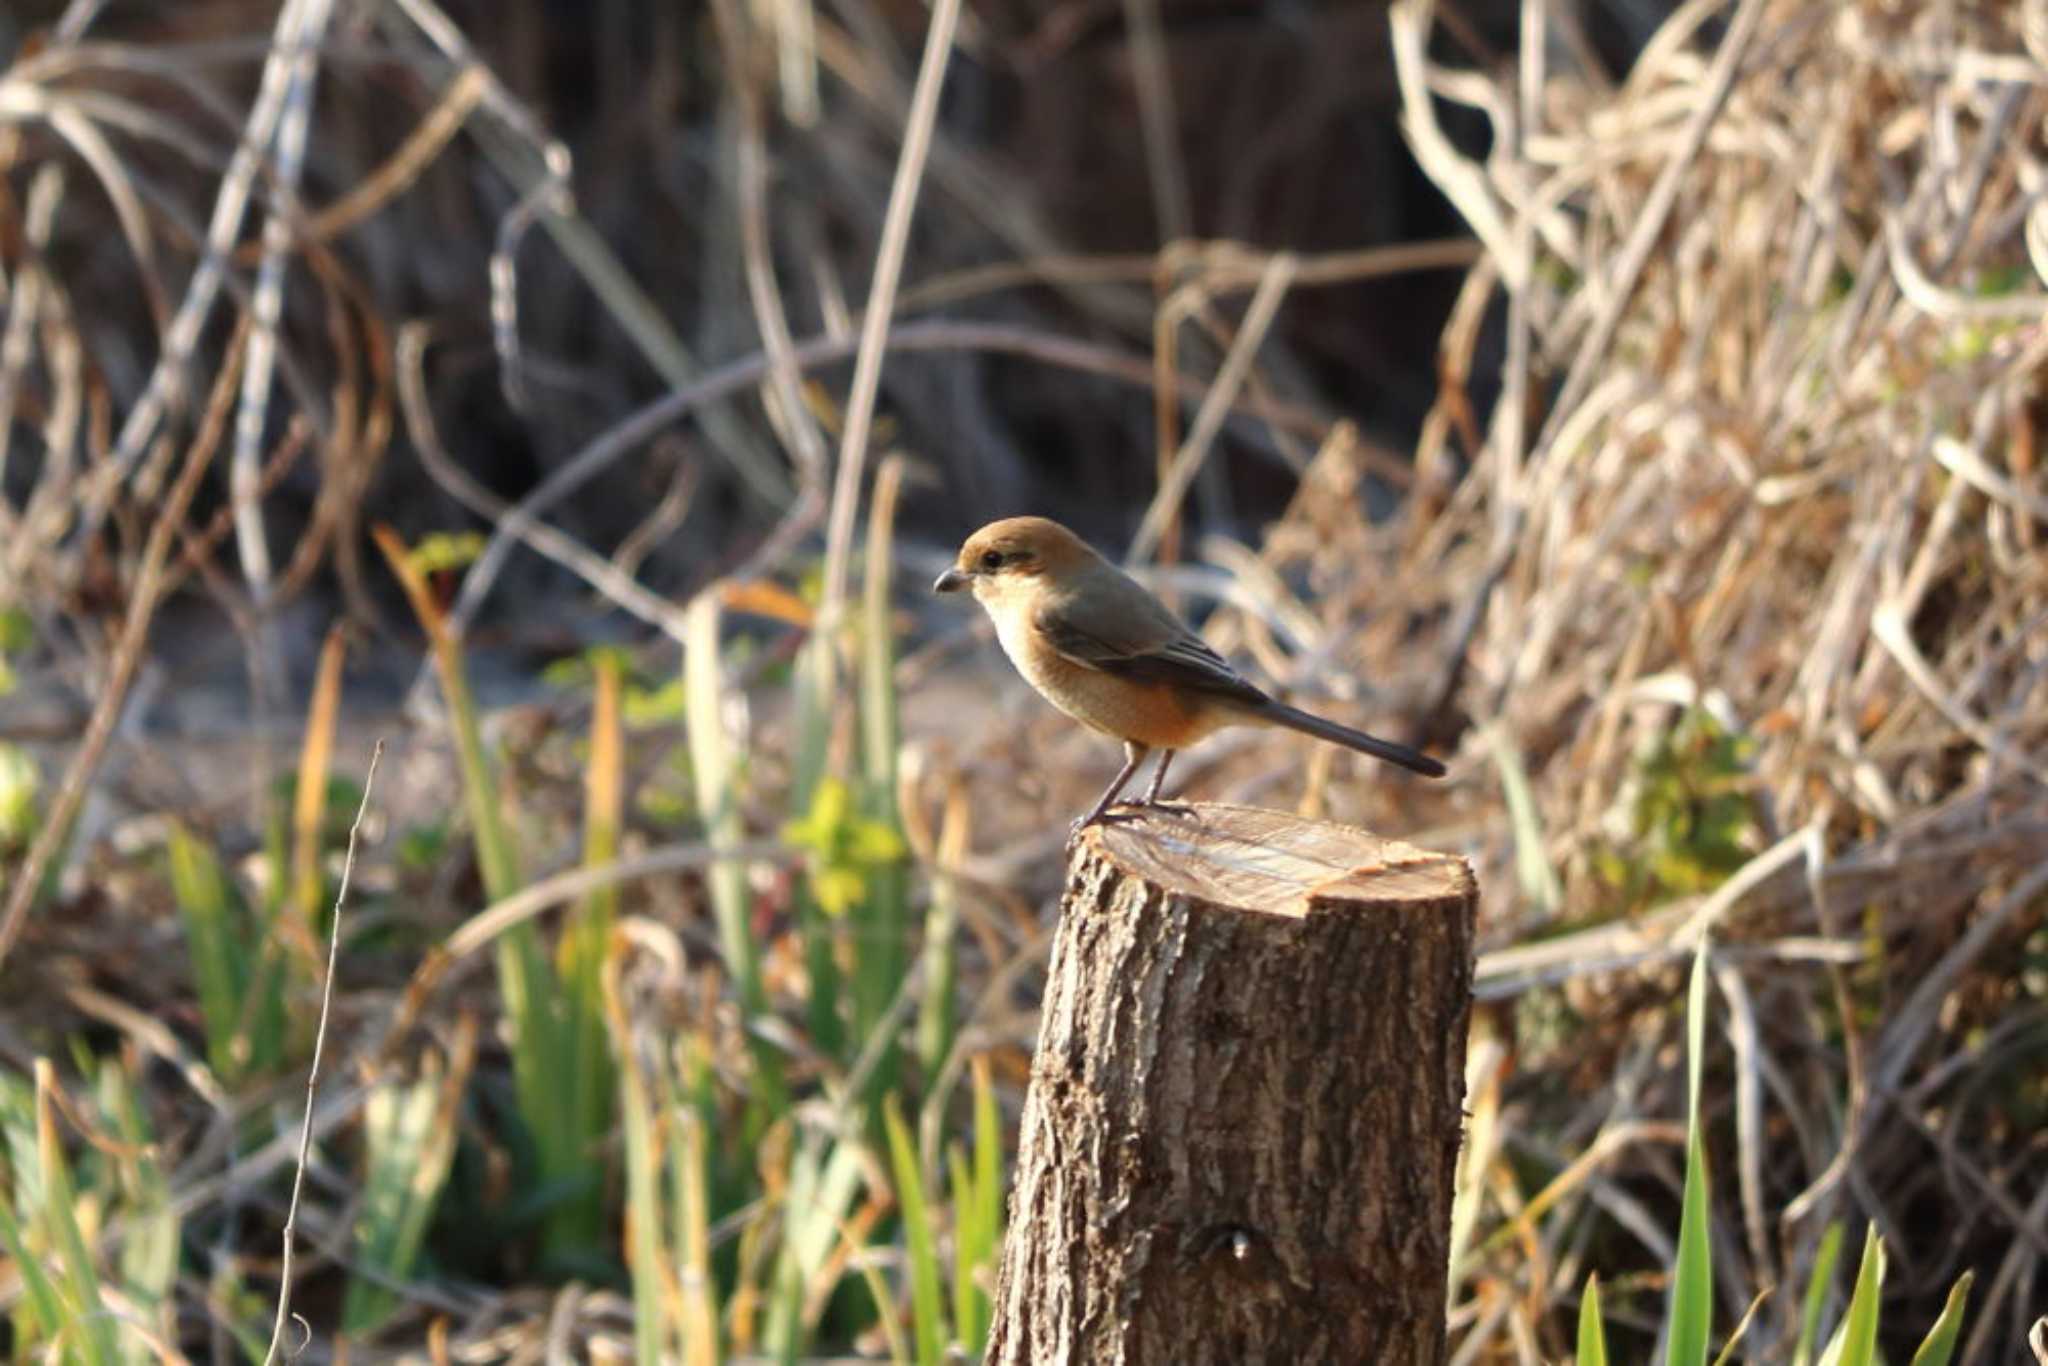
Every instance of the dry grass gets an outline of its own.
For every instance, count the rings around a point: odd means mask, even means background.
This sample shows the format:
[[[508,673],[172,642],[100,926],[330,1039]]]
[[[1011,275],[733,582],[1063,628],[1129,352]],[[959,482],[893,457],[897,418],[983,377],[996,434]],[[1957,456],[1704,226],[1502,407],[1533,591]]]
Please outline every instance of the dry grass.
[[[1979,1359],[2004,1359],[2039,1308],[2048,1157],[2041,1140],[2043,845],[2048,839],[2048,499],[2037,460],[2048,258],[2035,253],[2048,98],[2036,7],[1828,5],[1740,4],[1712,62],[1684,43],[1682,18],[1611,95],[1573,72],[1553,73],[1530,101],[1510,86],[1412,65],[1403,79],[1486,107],[1503,144],[1519,119],[1519,156],[1430,164],[1440,182],[1464,177],[1498,214],[1497,279],[1518,301],[1534,395],[1562,375],[1562,401],[1520,425],[1499,414],[1472,471],[1376,558],[1376,591],[1425,623],[1477,615],[1452,708],[1530,770],[1534,810],[1520,831],[1561,875],[1562,899],[1493,897],[1502,948],[1481,971],[1491,996],[1568,976],[1572,1008],[1608,1019],[1635,991],[1609,967],[1704,932],[1767,953],[1725,964],[1735,1141],[1723,1163],[1727,1261],[1735,1287],[1801,1286],[1820,1224],[1829,1215],[1870,1216],[1904,1254],[1892,1293],[1927,1310],[1966,1266],[1988,1287],[1970,1342]],[[1717,790],[1740,799],[1724,813],[1742,868],[1729,883],[1642,913],[1608,872],[1616,849],[1643,857],[1645,798],[1675,774],[1690,790],[1662,819],[1705,819]],[[1660,1084],[1594,1101],[1566,1126],[1583,1134],[1673,1110],[1668,1071]],[[1714,773],[1704,737],[1679,721],[1692,708],[1748,746],[1738,772]],[[1426,443],[1417,460],[1426,488],[1439,488],[1453,443]],[[1765,1342],[1781,1341],[1797,1307],[1782,1290],[1760,1323]],[[1452,330],[1445,369],[1468,373],[1472,343]],[[1511,851],[1495,843],[1493,888],[1515,885]],[[1531,1093],[1530,1119],[1556,1110],[1547,1088]],[[1455,429],[1455,390],[1438,429]]]
[[[1473,1061],[1472,1232],[1452,1308],[1461,1362],[1562,1359],[1587,1271],[1598,1270],[1620,1359],[1648,1359],[1678,1199],[1678,965],[1712,931],[1719,1035],[1708,1071],[1722,1333],[1769,1287],[1745,1340],[1757,1360],[1787,1360],[1825,1226],[1875,1220],[1892,1250],[1886,1325],[1916,1341],[1960,1271],[1978,1273],[1961,1360],[2012,1360],[2048,1286],[2048,482],[2037,454],[2048,346],[2048,5],[1757,0],[1682,6],[1619,83],[1595,67],[1569,6],[1528,3],[1518,63],[1477,62],[1437,30],[1462,14],[1404,0],[1389,23],[1408,142],[1479,241],[1387,254],[1178,242],[1159,252],[1073,253],[993,156],[939,122],[909,243],[895,344],[963,367],[888,373],[876,450],[951,433],[973,454],[931,458],[973,502],[1015,495],[1044,394],[1150,387],[1146,497],[1119,525],[1215,642],[1314,704],[1457,756],[1449,785],[1404,782],[1284,738],[1223,739],[1181,761],[1175,784],[1204,796],[1295,805],[1473,856],[1489,932]],[[713,597],[744,620],[712,708],[744,737],[742,820],[715,837],[636,809],[614,867],[572,871],[585,715],[575,699],[502,711],[489,736],[534,842],[523,890],[489,909],[454,842],[414,862],[366,848],[334,1003],[334,1086],[314,1105],[296,1303],[328,1351],[361,1203],[352,1185],[372,1097],[470,1053],[476,1014],[497,1009],[474,951],[555,907],[618,885],[621,920],[606,998],[659,1088],[695,1084],[651,1039],[701,1046],[710,1162],[745,1189],[683,1243],[719,1260],[727,1324],[767,1312],[785,1197],[807,1141],[855,1141],[845,1099],[894,1062],[812,1038],[795,823],[807,765],[857,775],[876,717],[827,684],[816,712],[780,680],[814,619],[798,588],[829,525],[829,622],[852,614],[868,388],[846,416],[808,378],[853,355],[902,121],[918,104],[871,11],[724,5],[696,48],[659,18],[645,73],[691,131],[689,156],[572,160],[524,102],[547,43],[516,23],[485,54],[425,0],[334,7],[293,0],[265,37],[233,6],[204,11],[223,26],[99,43],[61,27],[0,74],[0,606],[24,612],[36,638],[0,736],[73,764],[81,816],[43,831],[70,878],[45,888],[10,851],[0,1055],[24,1076],[71,1035],[133,1064],[187,1248],[160,1304],[125,1317],[194,1353],[268,1322],[303,1070],[226,1086],[207,1065],[154,845],[173,810],[231,855],[256,849],[297,727],[295,604],[313,583],[365,622],[396,621],[362,529],[373,487],[426,528],[471,505],[495,533],[448,624],[553,654],[587,643],[507,609],[548,584],[546,619],[588,614],[563,581],[679,640]],[[1015,1111],[1060,836],[1112,757],[1034,703],[958,628],[898,661],[904,741],[889,757],[917,910],[961,938],[958,1009],[923,1080],[926,1181],[963,1116],[945,1097],[978,1058]],[[537,1271],[517,1229],[492,1247],[461,1226],[508,1203],[507,1056],[487,1046],[475,1065],[451,1209],[429,1238],[441,1275],[400,1278],[394,1341],[441,1358],[629,1350],[634,1307],[612,1287]],[[1304,314],[1319,290],[1448,263],[1467,271],[1438,353],[1436,397],[1411,460],[1339,421]],[[181,589],[238,631],[257,713],[246,757],[194,778],[119,716],[150,616]],[[1175,146],[1173,5],[1132,4],[1140,210],[1179,224],[1270,145]],[[801,1289],[805,1321],[879,1350],[869,1288],[907,1300],[887,1157],[869,1148],[862,1185]],[[454,792],[438,723],[393,746],[383,827],[426,835]],[[717,969],[716,896],[750,897],[770,1014],[758,1019]],[[1243,540],[1230,535],[1230,460],[1292,484],[1285,514]],[[953,965],[908,946],[875,1011],[897,1028]],[[748,1129],[761,1048],[779,1050],[799,1098],[788,1128]],[[629,791],[667,791],[675,723],[654,709],[625,761]],[[1058,431],[1078,450],[1133,446],[1129,408],[1089,398]],[[897,560],[912,591],[947,525],[936,502]],[[551,455],[510,506],[490,461],[503,449]],[[1004,397],[966,357],[994,352],[1042,367]],[[1128,478],[1082,464],[1075,504],[1103,506]],[[627,149],[656,146],[617,92],[598,91]],[[219,439],[212,520],[182,509]],[[959,52],[1018,37],[969,7]],[[386,459],[400,431],[436,483]],[[389,681],[412,660],[387,642],[369,662]],[[361,759],[361,707],[332,764]],[[620,1138],[594,1164],[617,1198]],[[306,165],[288,149],[312,100]],[[251,856],[240,886],[284,876]]]

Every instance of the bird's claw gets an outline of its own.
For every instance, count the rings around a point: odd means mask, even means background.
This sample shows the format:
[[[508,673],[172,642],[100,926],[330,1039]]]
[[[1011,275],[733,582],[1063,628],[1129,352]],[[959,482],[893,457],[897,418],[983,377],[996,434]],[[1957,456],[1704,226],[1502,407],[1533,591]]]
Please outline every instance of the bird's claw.
[[[1163,803],[1132,799],[1118,803],[1075,820],[1070,825],[1065,851],[1072,854],[1088,827],[1106,825],[1117,819],[1132,819],[1154,810],[1165,810],[1192,815],[1192,807],[1183,808]]]
[[[1070,823],[1069,833],[1065,842],[1065,851],[1069,856],[1074,852],[1082,837],[1083,832],[1091,822],[1089,818],[1078,818]]]

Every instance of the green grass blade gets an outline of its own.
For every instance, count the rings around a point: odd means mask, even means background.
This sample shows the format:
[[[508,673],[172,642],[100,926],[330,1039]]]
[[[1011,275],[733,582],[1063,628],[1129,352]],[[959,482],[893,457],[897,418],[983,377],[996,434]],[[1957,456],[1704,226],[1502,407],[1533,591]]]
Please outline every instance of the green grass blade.
[[[709,1158],[703,1113],[696,1097],[685,1095],[684,1086],[709,1074],[695,1043],[685,1040],[676,1045],[672,1071],[661,1072],[663,1112],[672,1118],[668,1128],[668,1164],[671,1181],[672,1245],[678,1265],[681,1300],[683,1359],[687,1366],[716,1366],[720,1353],[717,1287],[711,1262],[711,1212]]]
[[[25,858],[41,834],[45,813],[40,769],[26,750],[10,742],[0,741],[0,863]],[[83,804],[72,807],[63,836],[56,845],[29,905],[40,908],[55,896],[66,867],[83,810]],[[0,654],[0,698],[8,693],[6,659]],[[8,611],[0,610],[0,634],[7,630]]]
[[[1816,1253],[1815,1264],[1803,1303],[1800,1333],[1793,1358],[1794,1366],[1812,1366],[1822,1317],[1838,1260],[1844,1231],[1839,1221],[1828,1224]]]
[[[431,1215],[444,1187],[456,1145],[458,1106],[475,1057],[476,1028],[473,1017],[465,1016],[459,1023],[451,1057],[445,1065],[436,1051],[425,1054],[416,1081],[388,1081],[373,1087],[365,1107],[363,1196],[354,1231],[355,1263],[366,1274],[352,1275],[344,1295],[341,1326],[348,1335],[372,1333],[397,1307],[396,1293],[388,1282],[403,1282],[412,1275]]]
[[[64,1262],[60,1281],[70,1322],[61,1326],[77,1329],[78,1358],[93,1366],[113,1366],[119,1359],[115,1319],[103,1300],[92,1255],[77,1219],[77,1192],[57,1133],[54,1094],[57,1084],[54,1068],[46,1058],[37,1058],[33,1066],[36,1094],[36,1140],[42,1203],[39,1215],[45,1242],[58,1252]]]
[[[499,788],[483,743],[477,711],[467,680],[459,644],[447,629],[445,615],[429,582],[394,531],[378,525],[373,534],[427,634],[457,740],[457,756],[486,892],[494,901],[513,895],[523,884],[516,852],[504,818],[504,794]]]
[[[1688,1095],[1687,1156],[1678,1247],[1667,1333],[1669,1366],[1705,1366],[1709,1343],[1713,1288],[1709,1235],[1708,1171],[1699,1111],[1706,1011],[1705,994],[1709,947],[1703,938],[1695,958],[1687,999]]]
[[[182,918],[186,946],[204,1029],[208,1064],[229,1085],[249,1073],[251,1061],[245,1048],[236,1047],[248,974],[241,910],[220,865],[210,849],[178,822],[171,822],[167,842],[167,859],[174,900]]]
[[[345,1296],[341,1328],[347,1334],[372,1332],[395,1308],[395,1295],[377,1276],[403,1279],[410,1269],[410,1259],[403,1247],[403,1231],[409,1223],[411,1164],[424,1149],[424,1132],[430,1123],[433,1081],[431,1064],[415,1084],[385,1083],[371,1090],[364,1109],[365,1174],[363,1181],[363,1200],[355,1231],[355,1261],[370,1274],[352,1277]]]
[[[1565,898],[1562,880],[1550,861],[1538,806],[1519,747],[1506,727],[1495,723],[1486,727],[1482,735],[1492,749],[1501,780],[1515,848],[1515,867],[1518,886],[1525,901],[1545,916],[1554,914]]]
[[[616,972],[606,972],[608,1015],[618,1064],[616,1069],[626,1164],[626,1217],[628,1232],[628,1268],[632,1285],[635,1357],[640,1366],[657,1366],[663,1359],[668,1337],[664,1303],[662,1230],[664,1225],[659,1198],[659,1156],[655,1140],[655,1122],[635,1048],[633,1033],[617,994]]]
[[[1947,1366],[1953,1355],[1959,1336],[1965,1309],[1975,1273],[1966,1270],[1953,1286],[1941,1314],[1913,1356],[1910,1366]]]
[[[1597,1274],[1589,1277],[1582,1299],[1578,1323],[1575,1366],[1607,1366],[1608,1358]]]
[[[896,1098],[891,1094],[884,1103],[883,1114],[896,1190],[905,1234],[919,1366],[937,1366],[945,1351],[946,1331],[942,1305],[938,1261],[916,1148],[905,1126]]]
[[[782,1245],[774,1275],[765,1341],[769,1354],[781,1362],[795,1363],[804,1345],[807,1329],[804,1310],[813,1283],[841,1236],[842,1225],[862,1182],[868,1160],[865,1145],[852,1139],[833,1142],[827,1155],[823,1138],[815,1135],[799,1147],[791,1162],[784,1200]]]
[[[313,1035],[303,1019],[292,1019],[288,1013],[294,955],[285,946],[273,919],[256,950],[248,969],[238,1021],[230,1043],[234,1057],[247,1059],[246,1070],[249,1075],[262,1076],[272,1073],[288,1056],[309,1054]]]
[[[859,702],[862,742],[861,815],[893,836],[896,855],[869,868],[854,930],[856,977],[854,994],[856,1039],[867,1040],[889,1009],[907,972],[910,880],[899,816],[897,790],[899,735],[898,702],[895,685],[895,633],[892,613],[894,514],[906,462],[894,454],[881,461],[872,493],[863,578]],[[893,1037],[872,1073],[863,1098],[869,1101],[897,1089],[898,1049]]]
[[[738,845],[745,836],[738,801],[737,765],[725,729],[726,692],[719,653],[720,609],[714,593],[701,593],[686,610],[684,653],[685,722],[698,806],[710,845],[723,849]],[[744,866],[730,859],[713,863],[706,875],[721,948],[747,1023],[767,1013],[768,1005],[748,916],[750,903]],[[771,1122],[787,1112],[788,1096],[777,1055],[748,1032],[758,1076],[754,1092]]]
[[[962,1341],[971,1354],[982,1352],[992,1320],[992,1288],[1000,1256],[1004,1202],[1002,1123],[987,1056],[978,1054],[972,1061],[974,1154],[973,1158],[972,1199],[963,1211],[956,1211],[956,1220],[965,1221],[970,1231],[957,1235],[972,1242],[974,1255],[968,1266],[969,1274],[978,1273],[972,1295],[965,1297],[974,1309],[971,1328],[965,1317],[957,1327]]]
[[[41,774],[36,762],[24,748],[11,742],[0,741],[0,856],[11,860],[24,854],[33,845],[41,823]],[[0,698],[7,695],[5,656],[0,654]]]
[[[210,1316],[240,1351],[244,1360],[252,1365],[267,1361],[275,1302],[251,1289],[242,1275],[240,1260],[216,1259],[215,1268],[204,1290],[217,1312]]]
[[[534,924],[524,920],[499,935],[494,946],[501,995],[511,1027],[514,1082],[520,1114],[535,1139],[544,1187],[572,1185],[581,1174],[582,1155],[574,1150],[559,1087],[568,1072],[567,1044],[558,1013],[558,986]],[[510,792],[500,785],[486,750],[459,643],[450,632],[440,603],[419,563],[391,528],[380,525],[372,532],[429,639],[456,740],[456,752],[484,888],[491,901],[501,901],[522,889],[524,880],[508,818]]]
[[[978,1224],[978,1204],[974,1173],[965,1152],[957,1143],[949,1145],[947,1158],[954,1218],[953,1316],[956,1338],[970,1354],[978,1355],[980,1340],[986,1329],[981,1310],[982,1298],[974,1278],[986,1254]]]
[[[873,489],[863,580],[860,699],[863,773],[871,789],[887,798],[889,814],[893,823],[899,742],[898,704],[895,683],[894,623],[892,616],[894,514],[906,462],[900,455],[891,455],[881,462]]]
[[[1876,1359],[1876,1336],[1880,1313],[1880,1299],[1886,1259],[1874,1223],[1867,1228],[1865,1246],[1847,1314],[1820,1358],[1820,1366],[1870,1366]]]
[[[973,1118],[977,1192],[982,1202],[981,1219],[984,1233],[993,1241],[1000,1232],[1004,1193],[1002,1179],[1003,1129],[989,1062],[986,1055],[977,1055],[971,1065],[973,1084]]]
[[[849,1024],[843,1012],[849,992],[845,985],[837,949],[845,924],[824,910],[813,891],[809,877],[800,882],[797,894],[797,925],[803,952],[808,993],[805,1004],[805,1021],[811,1044],[821,1056],[842,1061],[851,1049]]]
[[[1697,1135],[1705,1046],[1707,977],[1710,953],[1710,942],[1703,936],[1697,949],[1688,989],[1686,1016],[1688,1075],[1688,1110],[1689,1130]]]
[[[1697,1140],[1689,1141],[1682,1207],[1678,1253],[1670,1313],[1669,1358],[1670,1366],[1705,1366],[1710,1333],[1712,1279],[1706,1223],[1709,1217],[1704,1158]]]
[[[909,1366],[913,1360],[897,1319],[895,1302],[892,1293],[873,1260],[862,1258],[857,1262],[875,1308],[877,1321],[882,1331],[892,1366]]]
[[[918,1057],[927,1079],[938,1076],[951,1052],[955,1033],[955,990],[961,901],[959,884],[952,872],[964,862],[969,832],[969,806],[964,782],[950,782],[937,840],[936,864],[931,881],[930,904],[923,930],[924,974],[917,1035]]]
[[[561,1171],[546,1174],[545,1180],[576,1180],[574,1194],[550,1207],[542,1254],[559,1267],[571,1267],[602,1255],[599,1247],[605,1216],[603,1171],[598,1148],[611,1127],[615,1087],[602,979],[616,912],[617,886],[609,884],[594,891],[566,917],[557,949],[563,1047],[568,1063],[562,1121]],[[624,753],[621,662],[614,653],[600,652],[595,661],[595,687],[589,751],[585,769],[584,868],[601,868],[617,859],[624,806]]]
[[[794,712],[789,809],[795,811],[807,810],[814,790],[827,773],[830,756],[834,704],[837,699],[837,665],[831,654],[832,646],[821,632],[814,630],[797,656],[792,674]]]
[[[128,1230],[119,1253],[120,1280],[124,1293],[155,1326],[175,1338],[171,1309],[179,1270],[181,1222],[171,1200],[170,1183],[157,1158],[152,1136],[135,1088],[136,1065],[132,1058],[104,1061],[95,1077],[101,1111],[108,1118],[128,1151],[115,1155],[114,1165]],[[130,1362],[153,1363],[157,1356],[141,1340],[130,1342],[126,1357]]]
[[[825,911],[806,877],[798,896],[798,929],[803,948],[807,982],[806,1021],[812,1044],[822,1055],[842,1061],[849,1050],[848,1027],[842,1013],[850,994],[843,983],[836,946],[844,926]],[[792,782],[787,798],[789,812],[811,812],[825,780],[831,731],[832,675],[831,643],[821,634],[813,634],[798,656],[793,673],[795,728]]]
[[[67,1317],[61,1295],[39,1256],[28,1246],[22,1226],[17,1222],[10,1199],[0,1199],[0,1248],[4,1248],[21,1277],[27,1296],[26,1303],[34,1319],[33,1324],[25,1324],[17,1313],[13,1348],[17,1359],[28,1360],[28,1349],[38,1344],[44,1334],[54,1337],[60,1334]]]

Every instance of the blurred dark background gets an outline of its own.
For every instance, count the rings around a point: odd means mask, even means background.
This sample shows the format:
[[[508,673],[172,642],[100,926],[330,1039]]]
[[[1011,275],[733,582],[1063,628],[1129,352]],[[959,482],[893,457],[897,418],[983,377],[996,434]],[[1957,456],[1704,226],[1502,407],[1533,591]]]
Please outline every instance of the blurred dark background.
[[[1177,219],[1193,237],[1310,254],[1461,236],[1459,216],[1416,168],[1401,135],[1384,5],[1353,3],[1242,4],[1165,0],[1159,6],[1178,190],[1155,191],[1124,3],[971,3],[945,88],[938,143],[921,192],[899,319],[947,315],[1112,346],[1141,362],[1151,354],[1155,285],[1141,275],[1069,285],[1017,284],[928,308],[914,306],[918,286],[991,262],[1114,257],[1156,251]],[[732,130],[737,111],[730,52],[704,4],[451,3],[445,11],[507,94],[571,154],[576,208],[700,365],[743,356],[761,345],[742,274]],[[537,157],[483,110],[380,211],[335,240],[348,291],[382,318],[432,324],[428,373],[436,422],[455,460],[500,498],[518,498],[592,437],[670,387],[556,242],[537,227],[515,244],[526,411],[513,410],[490,345],[488,257]],[[1128,535],[1156,483],[1153,404],[1147,387],[1013,355],[928,350],[893,355],[883,375],[882,437],[921,463],[902,521],[910,541],[938,545],[988,517],[1027,510],[1056,514],[1111,545]],[[825,331],[832,309],[862,306],[927,8],[888,0],[851,0],[815,11],[812,109],[793,103],[779,71],[766,115],[771,246],[793,333]],[[1436,390],[1436,343],[1462,274],[1439,269],[1292,290],[1261,353],[1261,381],[1275,401],[1325,422],[1347,416],[1395,463],[1404,459]],[[743,558],[777,520],[774,503],[748,493],[701,424],[688,421],[584,488],[551,518],[584,543],[609,554],[679,479],[688,480],[687,516],[658,537],[640,569],[650,588],[681,595]],[[447,86],[453,67],[365,7],[340,5],[330,26],[301,195],[310,207],[333,203],[403,144]],[[97,40],[204,54],[216,108],[191,86],[137,77],[133,89],[223,155],[255,81],[271,5],[106,4],[91,23]],[[119,236],[67,212],[52,250],[87,299],[94,354],[122,412],[145,376],[148,313]],[[1190,502],[1196,523],[1250,535],[1294,489],[1304,441],[1242,416],[1231,421]],[[393,521],[408,535],[481,524],[426,477],[396,420],[389,452],[371,451],[361,519]],[[1670,6],[1619,0],[1554,5],[1557,31],[1606,72],[1619,73]],[[1436,30],[1461,64],[1504,70],[1516,47],[1516,7],[1505,0],[1449,0]],[[285,337],[310,392],[321,394],[337,371],[329,302],[294,270]],[[201,229],[212,174],[145,137],[133,151],[150,195]],[[264,507],[271,541],[287,550],[311,517],[324,471],[302,460]],[[755,395],[726,406],[759,460],[786,461]],[[0,15],[0,47],[19,47],[66,7],[28,2]],[[1199,382],[1213,373],[1222,349],[1198,322],[1183,328],[1181,371]],[[504,587],[568,588],[562,572],[522,554]],[[1482,154],[1485,119],[1447,102],[1446,127]],[[850,367],[816,370],[829,414]],[[1211,306],[1233,328],[1248,290]],[[20,459],[8,473],[17,495],[34,472]],[[215,476],[201,506],[224,498],[225,476]],[[1491,380],[1474,380],[1482,419]],[[1474,374],[1492,374],[1489,339]]]

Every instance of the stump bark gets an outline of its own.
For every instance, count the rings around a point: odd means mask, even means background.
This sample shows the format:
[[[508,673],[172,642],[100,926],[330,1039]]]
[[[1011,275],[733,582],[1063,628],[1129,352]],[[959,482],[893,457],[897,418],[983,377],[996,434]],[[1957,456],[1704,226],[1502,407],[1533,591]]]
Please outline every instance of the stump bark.
[[[1450,1213],[1462,1124],[1463,1074],[1474,952],[1476,888],[1464,860],[1381,839],[1361,830],[1258,809],[1205,805],[1124,812],[1086,833],[1068,870],[1025,1111],[987,1361],[1050,1364],[1340,1363],[1433,1366],[1446,1360],[1445,1309]]]

